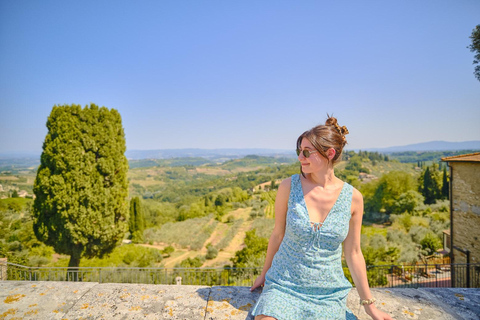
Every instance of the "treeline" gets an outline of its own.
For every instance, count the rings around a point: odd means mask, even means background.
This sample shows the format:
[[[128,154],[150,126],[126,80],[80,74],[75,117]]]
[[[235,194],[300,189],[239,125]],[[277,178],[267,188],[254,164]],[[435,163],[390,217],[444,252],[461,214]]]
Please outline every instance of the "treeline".
[[[480,150],[461,150],[457,151],[421,151],[419,152],[415,151],[395,152],[389,154],[390,158],[398,161],[404,163],[428,162],[438,162],[441,158],[459,155],[477,152],[479,152]]]
[[[163,167],[168,167],[191,166],[198,166],[212,163],[212,161],[199,157],[190,157],[186,158],[180,158],[158,159],[147,159],[133,160],[129,160],[129,169],[140,168],[144,168],[156,166]]]

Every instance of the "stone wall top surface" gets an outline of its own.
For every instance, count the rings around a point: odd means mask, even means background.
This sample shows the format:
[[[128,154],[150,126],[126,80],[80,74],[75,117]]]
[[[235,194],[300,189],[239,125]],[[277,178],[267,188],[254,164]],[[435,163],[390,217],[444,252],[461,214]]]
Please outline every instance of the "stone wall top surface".
[[[249,311],[258,298],[260,291],[250,292],[248,287],[218,287],[103,283],[4,281],[0,281],[0,319],[70,319],[182,319],[195,320],[240,319],[244,320],[252,319]],[[378,299],[377,306],[392,315],[396,320],[407,319],[480,319],[480,289],[442,288],[423,288],[421,289],[372,289],[374,296]],[[359,296],[353,288],[349,295],[347,305],[361,320],[369,318],[358,304]]]

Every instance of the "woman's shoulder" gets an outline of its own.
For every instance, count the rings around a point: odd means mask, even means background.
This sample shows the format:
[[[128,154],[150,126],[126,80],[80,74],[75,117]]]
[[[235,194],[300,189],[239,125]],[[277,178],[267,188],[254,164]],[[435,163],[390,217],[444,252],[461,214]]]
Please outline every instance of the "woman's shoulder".
[[[295,178],[296,180],[296,175],[294,175],[292,176],[287,178],[281,181],[280,186],[279,184],[277,195],[281,193],[285,194],[286,196],[289,195],[291,188],[292,184],[292,180],[293,182]]]
[[[352,202],[359,202],[359,201],[363,202],[363,196],[359,190],[347,182],[342,180],[344,184],[344,188],[347,189],[349,189],[352,195]]]
[[[295,175],[292,176],[287,178],[281,181],[280,186],[279,184],[279,188],[282,187],[282,188],[286,188],[290,189],[290,187],[295,176]]]
[[[352,198],[351,203],[352,213],[354,214],[357,212],[359,212],[359,214],[363,215],[364,208],[362,207],[364,206],[363,201],[363,196],[359,190],[352,186],[351,185],[352,193]]]

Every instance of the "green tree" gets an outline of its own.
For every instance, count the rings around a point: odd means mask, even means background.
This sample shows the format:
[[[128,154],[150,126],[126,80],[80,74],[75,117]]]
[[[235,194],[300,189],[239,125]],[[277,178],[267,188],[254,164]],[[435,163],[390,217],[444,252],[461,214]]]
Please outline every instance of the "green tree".
[[[205,257],[207,259],[212,259],[216,258],[218,254],[218,250],[213,246],[210,244],[209,243],[206,247],[207,249],[207,253]]]
[[[128,163],[124,154],[126,149],[124,134],[120,114],[114,109],[109,109],[92,104],[82,109],[79,105],[54,106],[47,121],[48,132],[45,138],[40,164],[34,184],[35,199],[33,209],[34,222],[33,226],[36,237],[46,244],[51,246],[59,253],[70,255],[69,267],[79,267],[81,257],[99,257],[111,252],[123,237],[127,228],[127,218],[128,210],[126,198],[128,191],[127,171]]]
[[[401,194],[395,202],[395,204],[393,207],[392,212],[394,213],[398,213],[400,214],[405,212],[412,213],[419,204],[423,203],[424,199],[422,195],[416,191],[412,190],[409,190],[404,193]]]
[[[437,199],[441,198],[441,191],[439,183],[438,172],[434,165],[431,167],[427,167],[423,174],[423,181],[421,181],[419,187],[420,187],[420,191],[425,198],[424,203],[427,204],[435,204]]]
[[[14,190],[12,193],[11,198],[18,198],[19,196],[18,192],[16,191],[18,190]]]
[[[134,243],[139,243],[143,242],[143,234],[145,227],[145,220],[143,211],[139,197],[133,197],[130,202],[130,206],[129,227],[130,237]]]
[[[388,214],[398,212],[398,205],[405,205],[407,209],[416,199],[416,195],[411,193],[407,194],[408,191],[416,189],[416,184],[412,176],[406,172],[398,171],[392,171],[382,176],[379,180],[368,183],[362,186],[362,193],[364,194],[365,202],[365,210],[367,213],[380,212],[384,212]],[[402,194],[406,194],[404,196],[400,197]]]
[[[256,235],[256,229],[251,230],[246,232],[246,236],[244,241],[245,247],[239,251],[236,252],[234,257],[230,259],[232,260],[234,268],[239,268],[252,267],[251,262],[256,262],[260,261],[263,262],[268,246],[268,239],[260,237]],[[262,264],[256,263],[255,267]]]
[[[471,35],[470,37],[472,41],[472,42],[471,46],[466,47],[470,49],[470,51],[475,53],[473,64],[477,64],[477,66],[475,66],[474,73],[475,77],[480,81],[480,64],[479,66],[480,60],[480,25],[477,25],[473,30]]]
[[[432,254],[438,249],[442,247],[442,243],[440,239],[432,232],[428,232],[425,236],[421,241],[420,243],[423,249],[426,250],[427,254],[431,255]]]
[[[441,188],[442,199],[449,199],[449,183],[448,179],[447,168],[445,167],[443,169],[442,190]]]

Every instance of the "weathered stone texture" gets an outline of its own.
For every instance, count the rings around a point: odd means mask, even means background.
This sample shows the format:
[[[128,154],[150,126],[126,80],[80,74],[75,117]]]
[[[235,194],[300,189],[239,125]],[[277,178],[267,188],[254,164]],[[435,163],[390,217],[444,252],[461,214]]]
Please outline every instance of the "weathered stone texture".
[[[480,185],[480,163],[458,162],[454,162],[450,163],[453,169],[452,190],[452,204],[453,210],[452,214],[453,220],[453,242],[454,246],[470,251],[471,263],[476,263],[480,262]],[[466,263],[466,255],[457,250],[453,250],[455,263]]]
[[[54,319],[76,320],[81,319],[174,319],[197,320],[254,320],[249,311],[260,295],[260,290],[250,292],[249,287],[217,287],[162,285],[61,282],[0,281],[0,320],[23,319],[47,320]],[[444,288],[425,288],[423,289],[372,289],[373,295],[378,299],[376,305],[397,320],[412,319],[446,320],[463,319],[479,319],[480,309],[480,289]],[[360,320],[370,319],[359,305],[359,295],[353,288],[348,296],[347,305]]]
[[[0,281],[5,280],[7,280],[7,258],[0,258]]]

